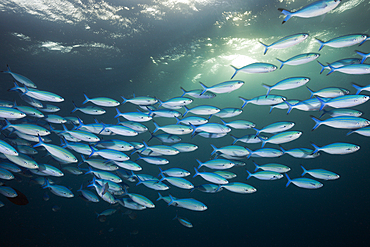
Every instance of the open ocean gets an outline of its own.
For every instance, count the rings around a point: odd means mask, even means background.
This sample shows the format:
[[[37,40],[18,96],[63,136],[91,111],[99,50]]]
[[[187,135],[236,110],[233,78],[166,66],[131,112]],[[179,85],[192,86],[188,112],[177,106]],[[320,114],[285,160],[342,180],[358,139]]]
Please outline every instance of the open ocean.
[[[234,72],[232,65],[238,68],[257,62],[273,64],[279,68],[271,73],[257,74],[237,73],[233,79],[246,82],[241,88],[229,93],[219,94],[211,99],[194,99],[188,108],[203,105],[240,108],[243,103],[238,96],[250,99],[267,93],[262,84],[272,85],[288,77],[304,76],[311,79],[305,86],[287,90],[272,90],[271,94],[284,96],[288,99],[305,100],[311,96],[306,86],[315,91],[328,87],[347,88],[351,94],[357,93],[351,82],[364,86],[370,85],[370,74],[357,75],[335,72],[326,77],[329,69],[320,74],[321,67],[317,61],[324,64],[347,58],[362,58],[355,51],[370,53],[370,41],[348,47],[334,48],[326,46],[320,51],[316,38],[325,41],[348,34],[369,34],[369,0],[344,0],[333,10],[323,16],[308,18],[293,17],[283,24],[284,15],[277,8],[298,9],[314,1],[295,0],[82,0],[1,0],[0,5],[0,70],[6,71],[9,64],[11,71],[27,77],[37,85],[37,89],[55,93],[65,98],[63,103],[50,103],[62,109],[54,114],[61,116],[79,116],[85,124],[94,123],[94,117],[78,111],[71,113],[74,107],[72,101],[81,108],[85,93],[89,98],[108,97],[122,102],[121,96],[130,99],[139,96],[155,97],[163,101],[182,96],[181,87],[187,90],[202,89],[199,80],[209,87],[230,79]],[[321,152],[318,157],[311,159],[299,159],[286,154],[278,158],[243,158],[245,165],[227,170],[238,175],[229,181],[246,183],[258,189],[255,193],[247,194],[234,193],[224,189],[216,193],[207,193],[178,188],[169,184],[170,190],[159,192],[165,196],[171,195],[177,198],[193,198],[207,205],[207,210],[199,212],[168,205],[162,200],[157,201],[158,191],[125,180],[129,192],[144,195],[154,203],[156,207],[138,211],[130,210],[118,204],[111,205],[100,198],[100,203],[85,202],[77,191],[82,183],[85,188],[93,178],[92,174],[73,175],[63,170],[64,165],[46,156],[47,152],[41,149],[32,157],[37,163],[53,165],[64,172],[64,177],[50,177],[55,183],[70,188],[75,197],[65,198],[57,196],[33,182],[37,175],[27,176],[14,172],[15,179],[1,182],[22,192],[30,202],[23,206],[15,205],[0,194],[0,199],[5,205],[0,208],[0,246],[109,246],[136,247],[173,246],[177,247],[262,246],[369,246],[370,238],[370,146],[369,138],[355,133],[347,136],[349,129],[337,129],[323,125],[311,132],[315,124],[310,115],[319,117],[322,112],[293,110],[287,115],[287,110],[275,109],[270,113],[270,106],[247,104],[239,116],[224,118],[225,122],[241,119],[255,123],[257,130],[277,121],[290,121],[296,123],[292,129],[303,133],[299,139],[281,145],[285,150],[301,147],[312,149],[311,141],[320,147],[337,141],[360,145],[360,150],[351,154],[337,155]],[[189,134],[181,136],[183,142],[197,144],[198,150],[165,157],[170,163],[160,168],[180,167],[192,173],[186,179],[196,186],[209,183],[199,176],[193,178],[198,159],[204,162],[211,158],[212,145],[219,147],[232,145],[233,137],[256,133],[253,129],[233,130],[225,137],[214,139]],[[257,164],[278,163],[290,167],[289,178],[301,177],[301,164],[307,169],[323,168],[341,175],[337,180],[321,180],[305,175],[324,184],[321,189],[301,189],[293,184],[286,187],[287,177],[272,181],[265,181],[252,177],[247,180],[247,171],[254,172],[253,159]],[[14,86],[12,75],[0,72],[0,100],[16,101],[18,105],[27,105],[15,91],[7,91]],[[270,44],[289,35],[308,32],[309,37],[297,45],[283,49],[271,49],[264,55],[264,47],[259,42]],[[279,59],[286,60],[296,55],[310,52],[319,53],[320,57],[314,61],[296,66],[285,65],[281,70]],[[117,124],[115,107],[103,107],[106,113],[95,118],[106,124]],[[150,133],[146,132],[133,137],[98,135],[104,140],[114,138],[132,142],[149,141]],[[147,174],[157,177],[160,169],[139,159],[138,164],[144,169],[136,174]],[[96,214],[111,208],[118,210],[103,222],[99,221]],[[363,112],[364,119],[370,119],[370,102],[352,108]],[[116,107],[122,112],[135,112],[139,107],[129,102]],[[174,118],[153,117],[158,126],[177,123]],[[187,218],[193,224],[193,228],[186,228],[173,218],[177,215]],[[14,136],[7,130],[2,130],[1,140],[9,142]],[[236,144],[254,150],[261,148],[261,144],[247,144],[239,142]],[[60,145],[60,138],[54,132],[50,136],[54,145]],[[152,132],[155,128],[153,121],[143,123]],[[148,142],[149,146],[163,144],[155,138]],[[134,161],[139,157],[130,151],[125,153]],[[221,123],[220,118],[212,115],[210,122]],[[266,147],[279,149],[279,145],[267,143]],[[51,124],[56,129],[62,130],[61,124]],[[80,162],[81,154],[72,152]],[[45,193],[51,198],[47,202],[43,198]],[[0,163],[9,161],[0,158]],[[77,167],[77,162],[69,165]],[[362,95],[370,94],[363,90]],[[88,169],[84,163],[81,168]]]

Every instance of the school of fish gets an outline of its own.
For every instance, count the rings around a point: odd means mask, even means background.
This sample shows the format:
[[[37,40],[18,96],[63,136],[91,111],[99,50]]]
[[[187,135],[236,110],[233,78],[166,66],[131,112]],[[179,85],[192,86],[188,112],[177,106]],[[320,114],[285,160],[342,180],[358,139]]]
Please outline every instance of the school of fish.
[[[361,117],[362,112],[351,108],[368,102],[369,96],[360,93],[370,91],[370,85],[362,86],[352,83],[355,94],[351,94],[349,89],[338,87],[326,87],[314,92],[308,87],[311,97],[307,99],[291,100],[283,96],[270,94],[275,91],[293,90],[306,85],[311,79],[307,77],[288,77],[272,85],[263,84],[267,90],[266,94],[247,99],[240,95],[240,108],[224,108],[220,106],[203,104],[192,107],[192,102],[214,98],[219,94],[235,92],[243,86],[248,76],[240,73],[271,73],[286,66],[303,66],[307,63],[317,61],[322,68],[319,74],[329,69],[328,75],[337,72],[348,74],[370,74],[370,65],[364,62],[370,55],[360,51],[355,51],[361,58],[344,58],[325,65],[317,60],[320,56],[319,51],[325,47],[340,48],[363,44],[370,38],[364,34],[349,34],[323,41],[316,37],[318,51],[310,53],[298,54],[284,61],[279,59],[280,66],[262,62],[249,64],[230,72],[231,80],[207,86],[200,82],[198,89],[189,91],[181,88],[184,94],[168,99],[145,96],[122,97],[122,102],[105,96],[93,98],[83,94],[86,100],[76,99],[70,116],[61,116],[57,113],[63,105],[64,98],[56,93],[38,89],[35,83],[26,77],[10,70],[9,66],[2,72],[10,75],[14,84],[9,93],[17,93],[24,104],[0,100],[1,137],[0,144],[0,177],[1,181],[0,193],[6,197],[16,197],[18,192],[3,183],[19,174],[29,177],[43,189],[47,189],[57,196],[71,198],[79,194],[85,200],[92,203],[104,203],[121,206],[131,210],[153,209],[160,203],[193,211],[203,211],[208,209],[201,199],[175,197],[171,190],[171,186],[191,191],[196,189],[205,193],[219,193],[224,190],[242,194],[256,193],[258,188],[246,183],[254,179],[267,180],[287,179],[286,188],[291,184],[304,189],[320,189],[327,180],[336,180],[340,175],[322,168],[308,169],[302,166],[302,176],[291,178],[288,174],[292,168],[287,165],[273,162],[264,164],[258,162],[258,157],[275,158],[286,155],[301,159],[314,159],[324,152],[333,155],[350,154],[359,150],[359,145],[343,142],[327,143],[321,147],[311,142],[312,148],[299,147],[285,151],[281,144],[295,141],[305,133],[295,129],[295,122],[275,121],[265,127],[249,121],[241,115],[248,104],[270,107],[270,112],[274,109],[284,109],[288,115],[293,109],[310,112],[321,112],[320,118],[311,115],[313,131],[323,125],[339,129],[348,129],[348,135],[355,133],[366,137],[370,136],[370,120]],[[325,0],[314,2],[293,12],[283,9],[279,9],[285,16],[284,23],[293,17],[309,18],[325,14],[339,5],[341,0]],[[309,33],[298,33],[284,37],[268,45],[261,42],[261,52],[266,53],[274,49],[288,49],[310,38]],[[187,159],[187,153],[205,147],[182,141],[184,136],[209,139],[209,145],[213,150],[209,155],[209,160]],[[70,189],[67,184],[56,184],[52,177],[63,177],[66,172],[81,178],[81,188]],[[189,164],[193,164],[193,170],[188,170],[171,163],[171,156],[180,155]],[[110,108],[114,108],[117,114],[114,119],[102,122],[99,118]],[[233,141],[217,147],[211,143],[213,139],[231,136]],[[230,171],[237,166],[245,166],[247,162],[256,169],[247,168],[245,174],[237,174]],[[130,192],[130,187],[143,186],[148,188],[148,196]],[[101,222],[117,211],[115,206],[97,215]],[[186,218],[176,215],[174,219],[187,228],[192,228],[193,224]],[[147,166],[158,166],[158,174],[146,174]],[[239,137],[233,135],[233,129],[246,130],[246,135]],[[126,104],[136,105],[138,111],[129,112],[124,109]],[[96,121],[88,123],[83,120],[86,115],[96,116]],[[199,176],[204,180],[203,184],[194,184],[192,178]],[[159,125],[155,119],[168,119],[168,125]],[[140,134],[150,132],[151,138],[144,141]],[[52,158],[46,164],[40,162],[46,154]],[[7,82],[2,81],[2,92]],[[127,141],[134,136],[138,141]],[[45,193],[44,200],[49,200],[49,196]],[[157,196],[156,201],[149,199]],[[55,206],[54,211],[60,210]],[[260,148],[255,148],[258,143]]]

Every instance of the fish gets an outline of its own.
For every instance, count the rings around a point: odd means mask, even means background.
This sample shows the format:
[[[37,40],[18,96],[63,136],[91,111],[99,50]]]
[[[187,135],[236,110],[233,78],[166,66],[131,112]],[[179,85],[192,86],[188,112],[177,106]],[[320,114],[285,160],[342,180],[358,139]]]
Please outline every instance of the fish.
[[[308,38],[309,34],[305,33],[297,33],[299,34],[295,34],[287,36],[276,41],[270,45],[267,45],[261,42],[258,42],[265,47],[264,54],[264,55],[267,53],[268,49],[284,49],[298,44],[302,42]]]
[[[186,116],[188,112],[192,113],[196,115],[211,115],[217,113],[221,111],[222,110],[218,108],[213,106],[205,105],[200,105],[202,106],[197,106],[193,108],[189,109],[185,106],[185,111],[182,117],[184,117]]]
[[[196,159],[196,160],[199,164],[198,168],[196,169],[200,169],[202,166],[206,166],[208,168],[218,170],[230,169],[231,168],[236,164],[231,161],[226,159],[217,159],[209,160],[205,162],[201,162],[200,160]]]
[[[66,163],[74,163],[78,162],[77,158],[70,152],[59,146],[52,144],[48,144],[42,141],[42,140],[39,135],[39,142],[32,147],[35,147],[33,148],[42,146],[43,147],[54,157],[58,158]]]
[[[353,133],[355,133],[360,134],[360,135],[369,137],[370,135],[370,127],[368,126],[369,127],[365,127],[349,131],[346,135],[348,136],[349,135]]]
[[[90,99],[86,94],[84,94],[85,100],[82,104],[86,104],[86,103],[90,102],[94,104],[99,106],[110,107],[115,107],[120,105],[120,103],[116,100],[110,98],[104,97],[99,97]]]
[[[331,70],[329,71],[327,75],[329,75],[334,72],[337,71],[346,74],[369,74],[370,72],[370,64],[349,64],[351,65],[347,65],[337,68],[335,68],[330,65],[327,66],[329,66]]]
[[[168,205],[172,205],[190,210],[195,211],[205,211],[207,208],[207,206],[201,202],[192,198],[186,198],[180,199],[172,197],[172,195],[170,195],[169,194],[170,200],[168,203]]]
[[[286,172],[285,175],[287,177],[288,181],[286,185],[287,188],[291,182],[292,183],[298,187],[302,188],[311,189],[317,189],[322,187],[323,185],[323,184],[315,180],[307,178],[298,178],[290,179],[290,178]]]
[[[360,64],[361,62],[361,60],[356,58],[348,58],[346,59],[341,59],[334,62],[329,64],[326,66],[321,63],[318,60],[318,62],[322,69],[321,68],[320,75],[326,69],[331,70],[330,66],[334,68],[337,68],[352,64]]]
[[[255,137],[256,137],[261,133],[269,133],[269,134],[273,133],[277,133],[289,130],[295,126],[295,123],[293,122],[283,121],[281,122],[276,122],[268,125],[261,129],[253,128],[256,132]]]
[[[5,118],[6,125],[1,129],[4,130],[10,128],[12,128],[24,134],[36,136],[45,136],[50,134],[50,131],[40,126],[33,124],[12,124],[6,119]]]
[[[216,94],[213,93],[209,91],[203,92],[203,90],[196,90],[186,91],[184,88],[180,87],[183,93],[181,96],[182,97],[186,95],[188,95],[194,98],[205,99],[210,99],[216,97]]]
[[[14,198],[18,196],[17,192],[12,188],[7,186],[0,186],[0,194],[1,194],[9,198]]]
[[[151,189],[156,190],[167,190],[170,188],[165,184],[161,182],[163,181],[153,180],[140,180],[139,176],[138,178],[139,182],[135,185],[137,186],[141,184],[142,184]]]
[[[91,115],[101,115],[106,113],[106,110],[103,109],[99,107],[95,106],[77,107],[75,103],[73,101],[74,109],[70,112],[73,113],[79,111],[86,114]]]
[[[52,185],[50,184],[48,179],[45,179],[45,182],[43,186],[41,187],[44,189],[50,189],[51,192],[56,195],[61,197],[70,198],[74,197],[74,195],[67,187],[60,185]]]
[[[320,39],[315,38],[316,41],[320,44],[319,51],[325,46],[328,46],[334,48],[339,48],[346,47],[354,45],[361,43],[361,44],[368,39],[367,35],[363,34],[352,34],[350,35],[346,35],[331,39],[331,40],[325,42],[320,40]]]
[[[217,184],[228,184],[229,182],[228,180],[217,174],[212,173],[208,172],[199,172],[194,166],[195,174],[194,173],[193,178],[199,175],[200,176],[207,181],[210,182]]]
[[[362,104],[366,102],[370,99],[370,96],[364,95],[342,95],[344,96],[340,96],[333,98],[328,99],[330,100],[325,100],[319,97],[315,96],[316,98],[320,103],[320,112],[325,106],[329,106],[335,108],[347,108],[355,106]]]
[[[210,87],[205,86],[202,82],[199,82],[203,89],[204,90],[200,93],[203,94],[209,91],[209,92],[221,94],[219,93],[229,93],[241,88],[244,84],[246,82],[238,80],[234,80],[232,81],[227,81],[219,83]]]
[[[163,177],[158,181],[160,182],[164,181],[164,180],[172,185],[177,187],[179,188],[186,189],[190,189],[194,188],[194,185],[190,182],[184,178],[182,177],[166,177],[162,172],[160,168],[160,175]]]
[[[81,193],[84,198],[90,202],[92,202],[96,203],[100,201],[98,197],[95,194],[88,190],[82,190],[83,186],[81,185],[80,189],[77,190],[77,192],[81,192]]]
[[[318,58],[319,58],[320,54],[316,53],[307,53],[303,54],[300,54],[290,58],[285,61],[278,59],[277,60],[281,63],[280,70],[286,63],[286,65],[290,65],[294,66],[304,64],[313,61]]]
[[[311,144],[315,149],[312,154],[314,154],[320,151],[327,152],[325,153],[332,154],[338,154],[340,155],[353,153],[359,150],[360,148],[360,146],[355,144],[347,143],[343,143],[339,142],[330,144],[320,147],[315,144],[311,142]]]
[[[326,114],[330,115],[332,117],[345,116],[360,117],[363,113],[360,111],[352,109],[334,109],[328,110],[322,109],[323,113],[321,114],[319,118],[320,118]]]
[[[249,151],[244,147],[235,145],[225,146],[218,148],[211,144],[210,144],[213,149],[211,156],[220,152],[220,153],[232,156],[239,156],[241,157],[249,155]]]
[[[279,173],[285,173],[291,170],[289,167],[281,164],[275,163],[270,163],[262,165],[258,165],[255,161],[252,161],[256,168],[255,168],[254,172],[255,172],[259,169],[266,171],[273,171]]]
[[[328,180],[332,180],[339,179],[340,176],[337,174],[333,172],[322,169],[316,169],[306,170],[301,164],[301,168],[303,169],[303,172],[301,176],[303,176],[306,174],[308,174],[315,178],[319,179]]]
[[[220,118],[229,118],[237,116],[241,114],[243,110],[238,108],[224,108],[222,109],[218,112],[212,115],[219,117]]]
[[[323,15],[337,7],[340,4],[341,0],[319,0],[302,7],[299,9],[293,12],[282,8],[278,8],[279,11],[283,13],[285,17],[282,23],[283,24],[289,20],[292,17],[297,16],[295,17],[306,18],[310,18],[318,16]]]
[[[314,150],[306,148],[294,148],[289,150],[285,150],[282,146],[280,146],[280,150],[285,154],[288,154],[295,158],[306,158],[304,159],[311,158],[315,158],[319,156],[321,154],[317,152],[315,153],[313,153]]]
[[[253,173],[253,174],[246,170],[248,174],[247,180],[248,179],[251,177],[254,177],[261,180],[275,180],[280,179],[284,176],[283,175],[277,172],[273,171],[261,171]]]
[[[251,103],[257,105],[275,105],[283,102],[286,101],[286,98],[282,96],[277,95],[273,95],[269,94],[268,96],[263,95],[253,98],[249,100],[242,97],[238,97],[244,102],[241,108],[242,110],[246,104]]]
[[[121,113],[116,107],[117,114],[114,118],[123,117],[126,119],[130,121],[137,122],[146,122],[151,120],[152,118],[153,117],[149,115],[141,112],[131,112]]]
[[[310,117],[315,121],[315,125],[312,130],[312,131],[316,129],[321,125],[326,125],[335,128],[347,129],[351,129],[362,128],[370,125],[370,121],[366,119],[358,117],[346,116],[342,116],[334,117],[324,120],[317,119],[316,117],[312,116]]]
[[[11,146],[11,145],[6,142],[2,140],[0,140],[0,152],[7,155],[14,156],[18,156],[19,154],[16,149]]]
[[[3,168],[0,168],[0,178],[6,180],[10,180],[14,179],[14,175],[9,171]]]
[[[160,103],[158,107],[163,107],[169,109],[180,109],[184,106],[191,104],[193,101],[192,99],[184,97],[177,97],[173,98],[164,102],[163,102],[160,100],[158,100]]]
[[[168,176],[175,177],[186,177],[190,175],[190,172],[184,169],[180,168],[170,168],[166,170],[161,170],[163,169],[159,168],[162,173]]]
[[[134,104],[134,105],[143,106],[148,106],[156,104],[158,101],[158,99],[151,97],[144,96],[140,96],[136,97],[134,94],[134,97],[130,99],[127,99],[122,96],[121,97],[123,100],[122,104],[124,104],[128,102]]]
[[[292,78],[287,78],[283,80],[276,83],[275,85],[271,86],[264,84],[262,84],[267,90],[266,96],[268,96],[272,89],[273,90],[285,90],[292,89],[300,87],[304,85],[310,81],[310,78],[306,77],[290,77]]]
[[[7,70],[5,71],[0,71],[0,72],[4,73],[8,73],[9,74],[18,82],[30,88],[37,88],[36,84],[26,77],[22,75],[15,73],[11,71],[9,65],[7,65]]]
[[[232,182],[232,183],[221,185],[220,184],[221,188],[224,188],[229,191],[241,194],[247,194],[254,193],[258,190],[257,189],[250,185],[244,183],[238,182]]]
[[[335,98],[341,96],[347,95],[351,92],[345,88],[333,87],[324,88],[315,92],[310,89],[310,88],[306,86],[309,91],[311,94],[310,98],[317,96],[323,98]]]
[[[14,91],[18,90],[23,93],[23,94],[28,96],[37,100],[51,102],[57,102],[55,103],[63,102],[64,100],[64,98],[56,94],[51,92],[38,90],[33,88],[27,88],[27,86],[22,87],[24,88],[18,86],[18,85],[15,81],[14,83],[15,87],[11,88],[10,91]]]
[[[235,71],[231,78],[232,79],[235,77],[238,72],[249,73],[253,74],[256,73],[267,73],[275,71],[278,68],[275,65],[267,63],[251,63],[253,64],[249,64],[240,68],[236,68],[235,66],[231,65],[231,66]]]
[[[179,135],[184,135],[189,134],[193,132],[193,128],[190,126],[182,125],[178,124],[174,124],[170,125],[160,126],[155,122],[153,120],[153,123],[155,126],[153,133],[155,133],[159,130],[161,130],[166,133],[170,134]]]
[[[286,132],[279,133],[272,136],[267,139],[263,139],[261,138],[262,145],[262,149],[264,147],[266,143],[279,144],[290,142],[295,140],[299,138],[302,134],[302,132],[300,131],[284,131]]]
[[[188,228],[192,228],[193,226],[193,224],[187,219],[183,217],[179,216],[176,213],[176,215],[173,219],[173,220],[177,219],[181,225],[182,225]]]
[[[249,129],[255,127],[255,123],[245,120],[235,120],[230,122],[226,122],[221,119],[221,122],[226,126],[236,129]]]

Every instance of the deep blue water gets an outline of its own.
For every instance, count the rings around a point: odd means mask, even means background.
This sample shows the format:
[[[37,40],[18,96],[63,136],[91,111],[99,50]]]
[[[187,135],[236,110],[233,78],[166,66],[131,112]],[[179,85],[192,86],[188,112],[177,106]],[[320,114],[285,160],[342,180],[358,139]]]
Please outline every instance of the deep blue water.
[[[6,70],[7,63],[13,71],[31,79],[40,89],[57,93],[65,98],[65,102],[57,104],[61,109],[59,116],[80,116],[86,124],[94,121],[93,117],[79,113],[70,114],[73,108],[72,101],[81,107],[84,92],[90,97],[109,97],[121,101],[120,97],[151,96],[164,100],[181,95],[180,86],[187,90],[200,89],[199,80],[209,86],[228,80],[234,72],[230,65],[240,67],[253,62],[266,62],[281,66],[275,58],[285,60],[300,53],[317,52],[319,46],[314,37],[324,40],[353,33],[369,34],[368,17],[369,3],[363,0],[343,1],[336,9],[325,16],[306,19],[294,17],[282,26],[283,17],[276,8],[297,9],[313,1],[221,1],[217,0],[159,1],[15,1],[0,2],[0,70]],[[56,183],[71,187],[75,197],[71,199],[58,197],[48,191],[51,200],[43,201],[45,191],[25,177],[16,174],[18,181],[4,182],[22,192],[30,199],[27,206],[15,206],[2,195],[0,199],[6,205],[0,209],[0,246],[240,246],[369,246],[369,168],[368,155],[370,151],[368,138],[355,134],[346,137],[347,130],[322,126],[312,132],[314,124],[309,115],[318,117],[322,113],[293,110],[288,116],[285,110],[274,109],[269,115],[269,107],[247,104],[240,116],[225,120],[245,119],[254,122],[258,129],[277,121],[294,121],[294,129],[304,132],[298,140],[282,145],[285,149],[300,147],[311,148],[310,141],[322,146],[334,142],[354,143],[361,146],[360,151],[346,155],[332,155],[324,153],[314,159],[297,159],[285,154],[278,159],[254,158],[258,164],[277,162],[291,167],[290,178],[301,176],[300,164],[310,169],[323,168],[339,174],[341,179],[323,182],[324,186],[316,191],[289,186],[285,188],[286,178],[275,181],[246,180],[246,169],[252,171],[254,167],[251,160],[244,160],[247,166],[230,169],[238,175],[232,181],[245,182],[257,188],[257,193],[243,195],[224,190],[216,194],[207,194],[196,190],[192,192],[172,187],[162,195],[171,194],[179,198],[192,197],[205,203],[209,208],[202,213],[166,205],[164,201],[154,202],[158,197],[156,191],[130,183],[129,192],[144,194],[156,204],[155,208],[136,212],[138,216],[134,221],[124,214],[127,210],[120,206],[112,206],[103,201],[96,204],[87,203],[78,197],[77,189],[92,179],[91,175],[76,176],[68,174],[61,178],[54,178]],[[355,94],[351,81],[366,87],[370,75],[350,75],[337,72],[327,76],[319,74],[321,67],[314,61],[300,66],[287,66],[268,74],[237,74],[236,79],[246,81],[242,88],[228,94],[220,94],[213,99],[196,99],[189,107],[206,104],[220,107],[241,107],[242,103],[238,95],[248,99],[267,93],[262,83],[272,85],[285,78],[295,76],[306,76],[311,79],[307,86],[314,90],[332,86],[347,88]],[[230,135],[219,139],[208,139],[186,135],[182,141],[196,143],[200,149],[168,158],[171,162],[163,168],[180,167],[194,173],[193,167],[198,165],[195,159],[207,161],[212,151],[210,144],[220,147],[233,143]],[[320,63],[332,62],[344,58],[360,58],[354,51],[370,52],[370,43],[366,42],[361,46],[337,48],[324,47],[320,52]],[[259,41],[269,44],[288,35],[303,32],[309,33],[309,38],[296,46],[280,50],[270,49],[265,56]],[[6,92],[13,86],[11,75],[0,73],[1,100],[9,100],[26,105],[15,92]],[[296,89],[271,92],[291,99],[306,100],[310,95],[305,86]],[[102,223],[97,220],[96,213],[112,207],[120,210]],[[116,124],[114,108],[106,109],[107,113],[96,118],[108,124]],[[176,213],[191,220],[195,228],[187,229],[172,219]],[[142,173],[158,176],[158,167],[137,161],[143,168]],[[136,137],[122,138],[128,141],[141,141],[150,139],[150,133],[144,133]],[[363,112],[363,118],[369,118],[368,102],[354,108]],[[43,157],[42,151],[34,160],[41,163],[49,162],[59,168],[58,163]],[[121,112],[136,111],[136,107],[129,103],[119,106]],[[232,130],[232,134],[239,137],[246,134],[253,134],[254,130]],[[159,126],[176,123],[173,119],[157,118]],[[188,178],[195,185],[206,183],[202,178]],[[249,144],[249,149],[259,149],[261,144]],[[151,121],[144,124],[153,132],[154,126]],[[57,135],[51,134],[55,144],[60,144]],[[62,209],[57,212],[51,211],[55,204]],[[148,144],[160,144],[156,139]],[[211,121],[220,122],[216,116]],[[268,143],[267,147],[278,147]]]

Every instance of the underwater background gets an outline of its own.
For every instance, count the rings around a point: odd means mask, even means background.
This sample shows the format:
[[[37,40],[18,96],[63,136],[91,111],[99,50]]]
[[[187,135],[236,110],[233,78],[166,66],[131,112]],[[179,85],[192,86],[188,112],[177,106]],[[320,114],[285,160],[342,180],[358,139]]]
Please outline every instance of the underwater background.
[[[314,37],[325,40],[344,35],[358,33],[369,35],[369,2],[362,0],[343,1],[328,15],[305,19],[293,17],[282,26],[283,15],[276,9],[298,9],[313,1],[231,0],[177,0],[119,1],[69,0],[39,1],[1,0],[0,5],[0,69],[5,71],[8,64],[12,71],[25,76],[37,84],[39,89],[57,93],[66,100],[58,105],[61,109],[57,114],[61,116],[78,116],[86,123],[94,122],[93,117],[80,112],[72,113],[73,101],[80,107],[84,99],[84,93],[90,97],[108,97],[121,101],[121,97],[148,96],[157,97],[163,101],[183,95],[180,86],[187,90],[201,89],[199,81],[209,86],[229,80],[235,70],[230,65],[241,67],[254,62],[265,62],[281,67],[276,58],[284,60],[301,53],[318,52],[319,46]],[[335,142],[345,142],[357,144],[362,148],[357,152],[345,155],[332,155],[322,152],[316,159],[297,159],[285,154],[279,158],[252,158],[244,161],[247,165],[230,169],[238,176],[232,181],[245,182],[257,188],[257,193],[239,194],[225,190],[211,195],[197,190],[192,192],[172,186],[164,195],[172,194],[178,198],[192,197],[206,204],[208,209],[202,213],[166,205],[164,201],[155,201],[158,197],[156,191],[129,182],[129,191],[145,195],[155,203],[155,208],[136,212],[138,218],[132,219],[126,215],[126,209],[119,205],[110,205],[103,201],[93,204],[80,199],[77,191],[82,183],[87,184],[93,176],[65,174],[62,178],[53,178],[56,182],[71,188],[76,197],[69,199],[60,197],[48,192],[51,200],[43,201],[44,189],[30,182],[30,178],[21,176],[5,183],[23,192],[30,202],[25,206],[14,205],[1,195],[0,200],[6,205],[0,209],[0,246],[252,246],[368,246],[370,238],[369,154],[370,150],[368,138],[357,134],[346,136],[347,130],[321,126],[313,132],[314,122],[309,115],[318,117],[322,113],[293,110],[288,116],[285,110],[275,109],[269,114],[269,107],[247,104],[242,114],[226,121],[241,119],[252,121],[258,129],[276,121],[291,121],[296,123],[294,129],[304,132],[299,139],[282,145],[285,150],[300,147],[312,148],[310,141],[320,146]],[[214,99],[195,99],[189,107],[206,104],[223,108],[230,107],[241,108],[242,102],[239,97],[250,99],[267,93],[262,83],[272,85],[286,77],[305,76],[311,79],[306,86],[314,90],[332,86],[343,87],[356,94],[351,82],[364,86],[369,85],[369,75],[350,75],[337,72],[326,77],[327,71],[320,74],[321,66],[314,61],[300,66],[286,66],[271,73],[263,74],[238,73],[234,79],[246,82],[241,88],[231,93],[219,94]],[[287,178],[271,181],[264,181],[253,178],[246,180],[247,170],[254,171],[253,159],[259,164],[274,162],[287,165],[292,169],[289,173],[291,179],[302,175],[301,163],[305,168],[323,168],[339,174],[339,180],[323,182],[324,186],[316,190],[307,190],[291,185],[286,188]],[[180,167],[192,172],[189,179],[195,186],[206,182],[200,177],[192,178],[198,160],[207,161],[212,151],[210,144],[220,147],[231,144],[233,140],[230,136],[214,139],[185,135],[182,140],[200,146],[196,151],[169,157],[170,164],[161,168]],[[370,52],[370,43],[366,41],[363,45],[340,48],[323,47],[317,60],[324,64],[344,58],[361,58],[354,51]],[[259,42],[270,44],[279,39],[297,33],[309,33],[307,40],[295,46],[280,50],[272,49],[263,55],[264,48]],[[14,86],[11,75],[0,73],[0,99],[12,101],[25,105],[16,93],[6,91]],[[289,99],[307,100],[311,95],[305,86],[291,90],[271,92]],[[107,124],[116,124],[115,108],[105,108],[107,113],[95,118]],[[103,222],[98,221],[96,213],[112,207],[120,210]],[[140,172],[157,176],[159,172],[156,166],[137,161],[144,169]],[[177,214],[189,219],[195,227],[186,228],[173,219]],[[369,102],[354,108],[363,112],[363,118],[370,119]],[[127,141],[147,141],[151,135],[147,132],[135,137],[122,138]],[[121,112],[136,111],[137,106],[128,103],[118,106]],[[175,119],[159,118],[155,120],[160,126],[176,123]],[[234,136],[256,133],[252,130],[231,130]],[[242,145],[254,149],[260,148],[260,144]],[[44,163],[49,160],[39,155],[37,162]],[[146,126],[153,132],[153,122],[146,122]],[[160,144],[159,140],[151,140],[149,145]],[[53,144],[60,144],[59,140],[55,135]],[[221,123],[217,117],[212,117],[212,121]],[[49,163],[59,167],[54,160]],[[51,210],[56,205],[60,210]],[[268,143],[268,147],[279,147]]]

